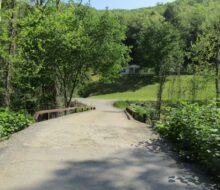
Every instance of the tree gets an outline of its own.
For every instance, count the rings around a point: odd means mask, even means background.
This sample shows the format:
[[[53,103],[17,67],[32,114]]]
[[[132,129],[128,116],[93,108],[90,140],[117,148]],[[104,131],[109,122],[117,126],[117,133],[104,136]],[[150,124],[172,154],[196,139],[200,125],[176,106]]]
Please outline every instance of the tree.
[[[124,43],[126,36],[126,28],[122,24],[118,22],[117,18],[112,15],[107,9],[99,18],[99,20],[92,33],[92,44],[93,53],[92,51],[93,58],[92,56],[93,64],[93,71],[101,76],[106,79],[111,79],[119,76],[121,71],[124,66],[126,66],[130,59],[129,55],[130,49]]]
[[[179,12],[178,8],[180,7],[178,7],[174,4],[168,4],[165,11],[164,11],[163,15],[166,20],[167,21],[173,24],[173,25],[177,25],[178,23],[177,14],[178,16],[178,10]]]
[[[160,115],[162,100],[163,91],[165,83],[167,76],[170,72],[174,72],[178,70],[182,64],[183,60],[183,53],[182,44],[179,32],[169,23],[164,20],[160,15],[156,15],[151,17],[149,21],[146,23],[145,27],[140,35],[141,45],[140,49],[142,49],[143,53],[143,58],[146,64],[146,67],[150,67],[154,69],[159,81],[159,86],[157,94],[157,103],[156,108],[158,111],[158,118]]]
[[[210,70],[211,68],[211,73],[214,73],[216,101],[218,108],[220,105],[220,91],[219,82],[220,78],[219,74],[220,50],[220,15],[218,13],[211,15],[208,20],[204,25],[203,33],[202,34],[198,36],[196,43],[192,45],[190,56],[193,62],[194,66],[200,67],[199,68],[202,73],[203,72],[208,69]]]
[[[69,4],[67,8],[64,4],[61,11],[56,11],[56,6],[46,8],[43,12],[38,8],[31,12],[21,23],[23,29],[20,33],[19,39],[20,52],[23,62],[19,63],[17,67],[18,73],[18,79],[21,91],[27,91],[23,95],[31,94],[33,102],[39,110],[44,104],[45,108],[50,108],[55,106],[55,100],[58,95],[63,95],[64,107],[69,107],[71,103],[74,94],[79,87],[86,82],[89,74],[93,72],[109,78],[118,75],[123,66],[128,62],[128,49],[123,43],[125,36],[125,28],[121,27],[117,20],[107,12],[101,15],[97,15],[95,11],[89,7],[85,6],[80,6],[73,4]],[[54,82],[56,80],[56,86],[60,94],[55,93]],[[19,98],[19,100],[24,99],[30,99],[26,97],[24,98]]]
[[[1,44],[0,51],[1,55],[0,56],[0,61],[4,67],[2,68],[3,72],[4,90],[4,104],[6,107],[10,107],[11,105],[12,83],[11,85],[12,78],[12,74],[13,66],[16,56],[16,33],[17,9],[17,5],[16,0],[9,0],[11,1],[3,2],[3,9],[1,9],[1,26],[0,31],[1,29],[0,40]]]

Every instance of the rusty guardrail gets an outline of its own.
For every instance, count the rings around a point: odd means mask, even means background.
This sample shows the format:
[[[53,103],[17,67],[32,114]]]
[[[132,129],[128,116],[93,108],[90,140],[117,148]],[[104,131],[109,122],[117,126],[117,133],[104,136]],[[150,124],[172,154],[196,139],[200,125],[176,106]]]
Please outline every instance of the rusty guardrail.
[[[76,113],[86,111],[93,110],[96,108],[94,107],[71,107],[69,108],[62,108],[49,110],[45,110],[39,111],[34,114],[34,119],[39,122],[40,121],[48,120],[50,119],[59,117],[65,115],[73,113]]]

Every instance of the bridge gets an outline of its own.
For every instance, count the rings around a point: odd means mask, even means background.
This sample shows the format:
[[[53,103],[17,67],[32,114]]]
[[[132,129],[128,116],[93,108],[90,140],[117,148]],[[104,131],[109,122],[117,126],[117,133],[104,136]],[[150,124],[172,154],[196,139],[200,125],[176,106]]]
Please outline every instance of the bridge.
[[[212,185],[202,172],[189,164],[184,164],[179,162],[174,154],[166,143],[164,143],[152,129],[144,124],[131,119],[130,121],[122,110],[117,109],[112,106],[113,102],[108,100],[103,100],[81,99],[80,101],[97,109],[82,113],[77,113],[54,119],[37,123],[30,127],[14,135],[8,140],[0,143],[0,189],[3,190],[178,190],[194,190],[211,189]]]

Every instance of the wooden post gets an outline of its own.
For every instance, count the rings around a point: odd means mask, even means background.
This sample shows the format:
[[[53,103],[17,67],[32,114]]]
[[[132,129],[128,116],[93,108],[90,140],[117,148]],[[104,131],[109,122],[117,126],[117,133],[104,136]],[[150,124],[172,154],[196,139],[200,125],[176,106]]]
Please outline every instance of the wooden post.
[[[143,116],[143,122],[145,122],[146,124],[147,117],[145,113]]]

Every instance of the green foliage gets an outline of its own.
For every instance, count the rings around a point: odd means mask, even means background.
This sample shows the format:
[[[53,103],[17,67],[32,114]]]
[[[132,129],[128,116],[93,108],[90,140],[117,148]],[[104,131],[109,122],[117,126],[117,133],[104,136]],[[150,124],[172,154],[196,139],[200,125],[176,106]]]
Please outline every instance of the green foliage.
[[[128,108],[131,110],[135,113],[135,116],[137,120],[145,122],[148,121],[148,123],[152,123],[153,120],[155,120],[156,113],[155,106],[152,106],[154,105],[148,103],[146,104],[137,103],[135,104],[131,104]]]
[[[155,119],[156,114],[155,105],[156,102],[152,101],[116,101],[114,104],[115,107],[122,109],[129,109],[134,115],[132,116],[136,117],[134,118],[142,122],[146,122],[146,120],[149,124],[153,124],[152,123]]]
[[[183,48],[179,53],[183,55],[191,49],[191,45],[195,43],[198,36],[202,33],[209,33],[209,28],[208,30],[204,29],[204,25],[214,25],[211,23],[218,21],[217,17],[219,14],[220,5],[219,0],[178,0],[171,3],[165,4],[150,8],[133,10],[131,11],[121,11],[116,12],[124,19],[122,19],[128,28],[126,44],[132,46],[132,53],[131,51],[132,62],[134,63],[153,67],[160,64],[157,59],[161,58],[160,57],[160,47],[151,60],[149,56],[152,52],[152,47],[157,47],[155,44],[159,45],[164,42],[165,36],[169,33],[170,29],[166,31],[161,35],[158,31],[150,34],[150,30],[146,30],[152,28],[157,31],[161,24],[161,20],[164,26],[163,28],[165,29],[167,25],[171,24],[172,33],[174,40],[177,36],[177,39],[173,42],[180,43]],[[186,66],[191,63],[191,59],[185,57],[184,62],[181,67],[181,72],[186,72]],[[154,36],[157,36],[155,40],[161,40],[161,41],[153,43],[154,46],[150,45],[151,36],[154,40]],[[149,39],[148,41],[146,40],[142,43],[144,33],[146,33],[145,39]],[[167,48],[169,46],[166,45],[161,47]],[[170,52],[175,54],[176,50]],[[178,53],[176,57],[179,57]],[[152,59],[154,63],[151,62]]]
[[[94,38],[95,44],[95,46],[89,47],[96,51],[95,56],[94,58],[93,56],[94,66],[94,72],[97,73],[105,79],[114,79],[114,78],[119,76],[120,72],[123,69],[124,65],[125,67],[130,59],[130,58],[128,54],[129,53],[129,49],[123,42],[126,38],[125,32],[126,30],[125,26],[119,22],[118,23],[117,17],[115,17],[108,11],[107,11],[102,15],[101,16],[98,25],[97,24],[96,29],[93,33],[93,35],[97,37]]]
[[[220,20],[220,16],[219,12],[215,14],[211,14],[206,21],[203,26],[203,30],[201,34],[198,37],[196,41],[192,46],[189,55],[193,63],[190,67],[193,71],[195,76],[201,75],[205,76],[207,82],[211,79],[215,79],[215,86],[216,100],[219,101],[220,96],[219,83],[220,77],[219,73],[220,57],[219,58],[220,52],[220,26],[219,28]],[[216,103],[219,104],[219,102]]]
[[[17,35],[17,53],[19,60],[14,65],[13,88],[14,92],[12,98],[14,107],[34,111],[40,109],[49,109],[57,106],[57,96],[63,96],[63,104],[67,107],[69,106],[73,96],[79,88],[87,82],[91,73],[96,73],[105,78],[111,79],[118,76],[119,72],[129,59],[129,48],[122,43],[125,38],[125,29],[110,12],[106,11],[101,14],[87,6],[77,6],[73,3],[67,4],[61,4],[61,8],[58,12],[54,3],[49,6],[45,6],[42,10],[42,7],[34,6],[26,10],[25,15],[18,20],[19,29]]]
[[[183,52],[181,48],[181,40],[179,32],[170,23],[166,22],[162,16],[158,15],[154,15],[150,17],[144,25],[142,30],[140,33],[140,37],[141,45],[139,51],[142,52],[142,56],[145,67],[149,67],[154,69],[157,74],[161,73],[175,72],[177,67],[182,64]]]
[[[79,87],[85,84],[91,73],[97,73],[104,78],[110,79],[118,76],[122,68],[129,60],[129,48],[122,43],[126,39],[125,32],[126,28],[117,19],[111,12],[105,11],[101,13],[86,5],[78,5],[74,2],[57,4],[55,1],[41,1],[41,3],[32,2],[31,6],[27,1],[12,1],[9,3],[3,3],[3,9],[1,10],[0,41],[0,97],[7,94],[13,108],[20,109],[25,109],[31,112],[40,109],[49,109],[58,106],[57,99],[63,96],[63,104],[68,107],[73,96]],[[13,53],[11,50],[13,46]]]
[[[2,137],[9,136],[9,135],[19,131],[27,127],[33,122],[33,118],[30,116],[26,114],[17,113],[5,110],[0,110],[0,138]]]
[[[183,104],[176,108],[168,108],[169,110],[166,115],[164,119],[156,124],[156,130],[163,136],[169,139],[173,142],[182,158],[194,161],[198,161],[208,169],[217,173],[220,174],[220,168],[217,166],[220,161],[220,110],[213,105],[204,106],[200,106],[197,104]]]
[[[128,101],[118,101],[114,103],[114,107],[121,109],[123,109],[127,108],[130,104],[130,102]]]

